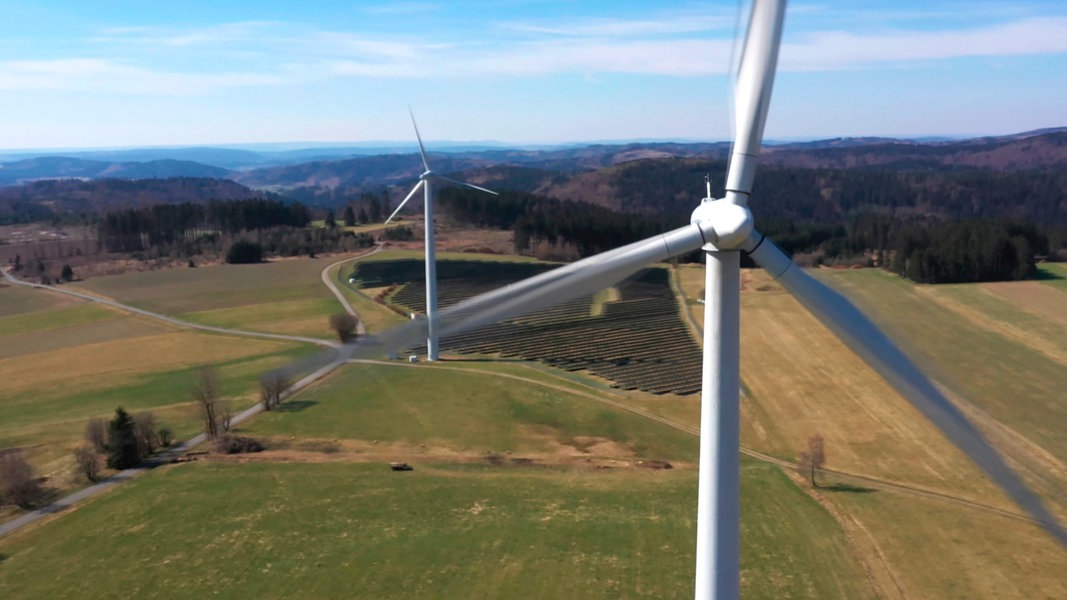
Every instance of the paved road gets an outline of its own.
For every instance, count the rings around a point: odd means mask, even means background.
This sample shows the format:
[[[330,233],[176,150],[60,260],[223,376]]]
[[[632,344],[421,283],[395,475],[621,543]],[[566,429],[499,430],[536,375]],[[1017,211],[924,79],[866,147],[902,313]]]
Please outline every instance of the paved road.
[[[10,284],[44,290],[80,298],[182,327],[223,334],[309,343],[337,350],[332,360],[290,386],[283,394],[283,399],[291,396],[346,363],[353,355],[355,345],[308,337],[229,329],[198,324],[184,321],[165,315],[130,306],[113,300],[59,287],[31,283],[19,279],[1,268],[0,273]],[[45,507],[27,513],[13,520],[0,524],[0,537],[47,516],[63,511],[79,501],[100,493],[155,467],[167,463],[208,440],[203,433],[155,456],[146,466],[122,471],[111,477],[62,498]],[[377,252],[380,247],[369,253],[335,262],[325,268],[321,275],[322,279],[335,295],[348,313],[358,317],[353,309],[341,292],[329,279],[328,272],[333,266]],[[259,403],[232,417],[232,424],[238,424],[263,411],[263,405]],[[365,332],[360,322],[360,335]]]
[[[320,275],[321,280],[334,295],[347,313],[357,318],[357,335],[361,338],[367,334],[363,323],[358,317],[356,312],[343,293],[338,287],[332,277],[330,277],[329,272],[333,267],[349,262],[367,257],[381,251],[383,245],[379,244],[372,250],[357,256],[344,259],[337,261],[326,266],[322,271]]]

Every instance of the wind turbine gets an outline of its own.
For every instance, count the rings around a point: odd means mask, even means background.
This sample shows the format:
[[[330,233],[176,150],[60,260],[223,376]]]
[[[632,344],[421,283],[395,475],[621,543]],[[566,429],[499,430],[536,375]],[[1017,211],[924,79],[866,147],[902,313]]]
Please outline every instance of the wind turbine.
[[[646,265],[703,248],[707,257],[703,377],[701,408],[695,598],[729,600],[739,597],[739,384],[740,252],[745,252],[918,409],[1059,543],[1067,548],[1067,533],[1043,504],[976,429],[900,349],[848,300],[797,267],[779,247],[754,229],[754,219],[748,207],[772,89],[785,11],[786,0],[754,0],[735,87],[735,139],[723,199],[704,198],[693,213],[690,225],[564,266],[449,307],[440,316],[440,335],[456,334],[528,313],[603,289],[637,272]],[[394,349],[413,342],[423,333],[421,323],[411,323],[368,341]]]
[[[454,184],[497,195],[494,191],[468,183],[456,180],[434,173],[429,166],[424,145],[412,112],[409,106],[409,112],[418,141],[424,171],[420,176],[418,182],[385,222],[387,224],[393,219],[421,187],[424,192],[425,234],[425,268],[427,339],[427,360],[434,361],[439,360],[438,309],[436,283],[436,259],[434,225],[434,212],[435,192],[434,183],[438,182]]]

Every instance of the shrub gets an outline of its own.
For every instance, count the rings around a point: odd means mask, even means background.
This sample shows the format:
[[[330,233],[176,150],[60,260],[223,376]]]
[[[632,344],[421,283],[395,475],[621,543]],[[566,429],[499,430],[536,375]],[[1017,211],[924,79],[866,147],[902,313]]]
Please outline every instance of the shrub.
[[[214,445],[215,451],[219,453],[228,454],[251,453],[264,451],[264,447],[256,440],[251,438],[227,434],[219,437],[215,440]]]
[[[243,264],[258,263],[262,261],[263,250],[259,244],[244,240],[238,240],[231,245],[226,255],[226,262],[230,264]]]
[[[32,467],[25,459],[19,450],[7,452],[0,457],[0,498],[24,508],[28,508],[41,498],[42,492],[39,482],[34,475]]]

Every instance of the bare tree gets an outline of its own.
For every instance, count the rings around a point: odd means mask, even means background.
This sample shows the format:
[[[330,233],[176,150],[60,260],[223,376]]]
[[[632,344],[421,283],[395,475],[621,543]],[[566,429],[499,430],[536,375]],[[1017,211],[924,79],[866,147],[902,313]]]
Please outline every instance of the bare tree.
[[[97,481],[99,475],[100,465],[99,456],[94,448],[87,446],[76,448],[74,454],[77,472],[85,476],[88,481],[93,482]]]
[[[169,447],[171,445],[173,438],[173,432],[166,426],[159,428],[156,434],[157,436],[157,441],[160,447],[165,448]]]
[[[31,466],[23,456],[21,450],[7,451],[0,458],[0,497],[21,507],[27,508],[41,497],[42,491]]]
[[[233,412],[231,403],[227,401],[222,401],[219,406],[219,424],[222,434],[229,434],[233,423],[234,414]]]
[[[134,436],[137,444],[138,455],[142,461],[156,451],[156,423],[154,415],[150,410],[133,415]]]
[[[107,420],[102,418],[92,418],[86,424],[84,435],[86,441],[97,453],[104,453],[107,449]]]
[[[217,376],[215,369],[210,366],[204,366],[197,370],[190,387],[190,393],[193,400],[198,406],[206,435],[212,440],[219,436],[220,424],[220,412]]]
[[[810,480],[812,487],[819,487],[815,477],[818,470],[822,467],[825,462],[824,440],[820,434],[816,433],[808,438],[806,450],[801,452],[798,467],[799,472]]]
[[[280,405],[284,393],[291,385],[288,379],[282,375],[277,373],[267,373],[260,380],[260,396],[265,410],[270,410]]]
[[[357,319],[352,315],[345,312],[331,314],[329,318],[329,326],[334,332],[342,343],[354,338],[358,323]]]

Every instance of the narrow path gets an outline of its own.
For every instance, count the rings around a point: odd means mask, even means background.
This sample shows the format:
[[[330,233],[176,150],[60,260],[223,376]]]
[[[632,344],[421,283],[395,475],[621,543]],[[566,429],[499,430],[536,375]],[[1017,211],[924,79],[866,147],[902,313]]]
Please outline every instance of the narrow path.
[[[347,313],[357,319],[357,336],[363,338],[366,334],[365,326],[348,300],[329,274],[330,270],[334,267],[349,262],[367,257],[382,251],[382,245],[380,242],[376,247],[368,252],[352,257],[346,258],[327,265],[321,272],[320,277],[322,281],[337,299]]]

